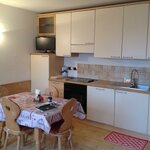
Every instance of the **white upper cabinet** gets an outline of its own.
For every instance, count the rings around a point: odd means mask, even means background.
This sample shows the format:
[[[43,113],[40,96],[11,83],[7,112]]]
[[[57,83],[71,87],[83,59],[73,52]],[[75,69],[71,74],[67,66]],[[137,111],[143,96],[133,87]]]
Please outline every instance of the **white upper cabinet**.
[[[116,7],[112,8],[96,9],[96,20],[95,39],[95,48],[94,55],[95,57],[110,58],[121,58],[121,54],[122,38],[123,17],[123,7]]]
[[[94,28],[95,14],[95,10],[88,10],[90,11],[86,11],[74,12],[72,14],[72,27],[71,46],[71,52],[78,53],[93,53],[94,51]]]
[[[149,28],[148,33],[148,39],[147,52],[147,59],[150,59],[150,13],[149,15],[149,25],[148,30]]]
[[[136,4],[138,5],[134,5],[126,6],[124,8],[124,23],[123,40],[123,47],[122,56],[123,58],[132,59],[145,59],[146,57],[146,49],[147,39],[148,21],[148,12],[149,4]]]
[[[70,52],[71,46],[70,47],[71,31],[71,13],[64,13],[62,14],[56,14],[56,55],[59,56],[71,56],[71,50]]]

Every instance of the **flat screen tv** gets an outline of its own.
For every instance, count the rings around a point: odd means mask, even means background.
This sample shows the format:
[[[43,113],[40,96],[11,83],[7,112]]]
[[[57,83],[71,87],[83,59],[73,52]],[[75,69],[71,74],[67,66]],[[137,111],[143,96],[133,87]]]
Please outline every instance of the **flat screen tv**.
[[[35,41],[36,49],[37,51],[46,52],[55,52],[55,37],[36,37]]]

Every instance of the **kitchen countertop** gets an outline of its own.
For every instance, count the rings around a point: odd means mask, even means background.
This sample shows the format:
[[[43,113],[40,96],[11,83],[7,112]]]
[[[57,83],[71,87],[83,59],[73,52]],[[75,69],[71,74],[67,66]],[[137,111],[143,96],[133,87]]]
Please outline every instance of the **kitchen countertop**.
[[[53,81],[68,83],[80,84],[90,86],[92,86],[106,88],[110,88],[116,90],[120,90],[132,92],[142,93],[146,94],[150,94],[150,90],[146,91],[146,90],[139,89],[126,87],[124,86],[119,86],[122,85],[128,85],[125,83],[117,82],[109,81],[99,80],[92,82],[87,83],[83,82],[79,82],[71,81],[70,78],[66,77],[60,77],[56,78],[51,78],[48,80]]]

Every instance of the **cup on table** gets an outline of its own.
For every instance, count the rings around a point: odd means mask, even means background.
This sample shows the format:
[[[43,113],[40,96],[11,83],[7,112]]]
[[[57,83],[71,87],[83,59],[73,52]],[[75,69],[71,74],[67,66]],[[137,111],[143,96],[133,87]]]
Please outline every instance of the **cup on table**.
[[[48,98],[48,102],[52,102],[52,97],[50,95]]]
[[[34,97],[35,101],[39,101],[39,96],[41,95],[41,91],[39,89],[35,89],[35,99]]]

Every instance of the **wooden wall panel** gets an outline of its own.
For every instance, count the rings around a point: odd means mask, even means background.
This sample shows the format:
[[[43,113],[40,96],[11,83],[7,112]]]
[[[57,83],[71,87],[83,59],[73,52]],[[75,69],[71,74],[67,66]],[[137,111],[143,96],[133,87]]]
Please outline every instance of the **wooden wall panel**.
[[[9,95],[18,93],[27,91],[28,92],[32,91],[31,90],[31,80],[26,80],[28,81],[23,81],[11,83],[5,84],[0,86],[3,86],[7,88],[9,92]]]

